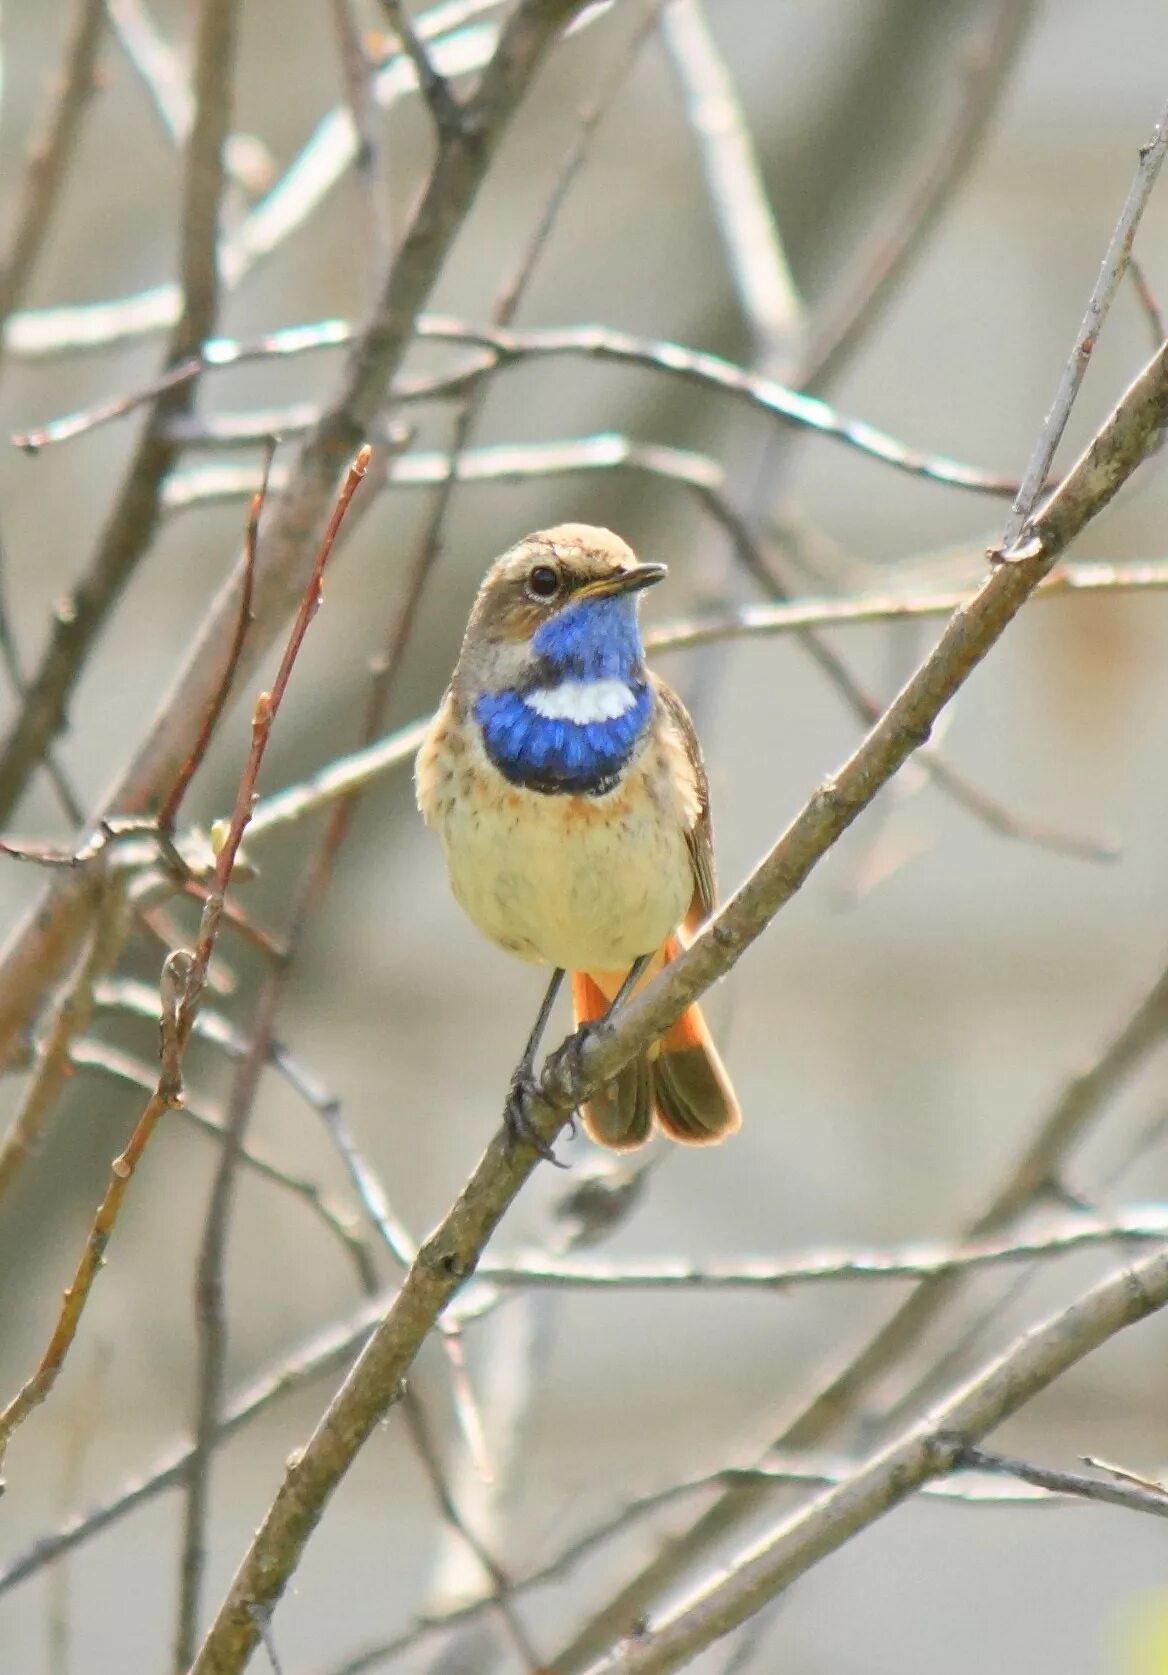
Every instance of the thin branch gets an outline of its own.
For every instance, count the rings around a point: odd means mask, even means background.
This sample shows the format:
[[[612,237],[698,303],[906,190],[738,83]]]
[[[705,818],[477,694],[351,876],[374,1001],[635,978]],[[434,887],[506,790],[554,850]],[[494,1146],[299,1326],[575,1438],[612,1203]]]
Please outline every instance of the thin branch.
[[[753,361],[776,377],[791,367],[802,340],[805,313],[767,194],[760,166],[732,76],[718,48],[700,0],[673,0],[662,9],[659,27],[685,101],[687,122],[699,145],[703,171],[730,272],[753,343]]]
[[[1134,255],[1129,253],[1127,270],[1152,333],[1152,344],[1155,348],[1168,337],[1168,328],[1162,308],[1150,285],[1142,265]]]
[[[653,370],[742,401],[772,419],[805,427],[906,474],[998,498],[1016,493],[1016,480],[910,447],[866,422],[842,415],[829,404],[707,352],[602,326],[515,329],[472,325],[446,317],[422,315],[416,321],[418,338],[475,346],[490,352],[490,357],[469,365],[459,376],[460,388],[503,367],[544,359],[582,358]],[[74,437],[133,410],[161,390],[193,379],[198,372],[276,354],[283,356],[349,343],[353,330],[343,322],[327,321],[271,336],[262,344],[245,346],[221,339],[205,346],[203,354],[133,394],[66,417],[15,438],[21,447],[35,448]],[[377,408],[370,412],[369,424],[376,422]]]
[[[959,1470],[968,1467],[981,1471],[1012,1476],[1021,1481],[1050,1492],[1141,1512],[1168,1519],[1168,1492],[1164,1488],[1128,1482],[1109,1482],[1080,1473],[1040,1467],[1015,1457],[971,1446],[964,1451],[958,1462]]]
[[[391,259],[392,248],[390,183],[387,146],[379,128],[373,69],[352,0],[331,0],[331,9],[341,68],[342,82],[352,121],[359,139],[357,165],[362,187],[362,200],[358,220],[358,235],[366,245],[371,293],[375,295]]]
[[[104,879],[97,884],[102,896],[89,942],[52,1011],[42,1040],[37,1044],[34,1067],[11,1124],[0,1140],[0,1198],[35,1148],[70,1073],[71,1049],[76,1036],[86,1029],[93,1008],[95,985],[115,964],[125,939],[125,887],[118,879]]]
[[[191,781],[202,762],[228,699],[252,618],[251,608],[257,550],[260,512],[267,496],[273,450],[270,446],[265,456],[260,484],[253,498],[246,525],[243,574],[237,620],[218,687],[211,700],[199,731],[170,789],[159,807],[156,824],[163,834],[172,835],[179,810]]]
[[[407,1386],[402,1395],[403,1415],[412,1440],[444,1519],[466,1544],[489,1579],[491,1588],[489,1603],[500,1618],[517,1652],[531,1675],[540,1675],[546,1667],[536,1652],[528,1634],[509,1597],[513,1590],[513,1583],[486,1545],[468,1523],[456,1503],[447,1483],[440,1458],[429,1429],[421,1402],[413,1388]]]
[[[223,1408],[217,1436],[220,1445],[278,1401],[325,1377],[347,1369],[387,1304],[386,1294],[362,1304],[350,1317],[319,1332],[251,1380]],[[58,1530],[32,1544],[0,1570],[0,1595],[17,1585],[161,1493],[183,1483],[193,1457],[193,1446],[184,1442],[166,1453],[149,1471],[137,1477],[106,1500],[71,1517]]]
[[[281,178],[220,247],[224,286],[232,290],[303,225],[350,169],[358,154],[359,138],[344,106],[327,114]],[[19,312],[10,319],[6,336],[6,350],[15,357],[36,358],[99,351],[173,328],[182,313],[182,296],[177,284],[162,284],[133,295],[89,304]],[[494,24],[472,21],[500,8],[500,0],[445,0],[419,20],[419,34],[435,41],[434,52],[444,75],[457,76],[480,71],[490,59],[499,34]],[[372,88],[383,109],[417,90],[415,77],[405,57],[397,54],[378,72]]]
[[[267,974],[252,1021],[247,1049],[232,1078],[220,1151],[209,1197],[195,1271],[196,1372],[193,1432],[194,1448],[186,1480],[179,1574],[179,1595],[173,1660],[176,1675],[182,1675],[192,1661],[198,1640],[201,1596],[206,1562],[206,1528],[210,1503],[210,1473],[219,1427],[219,1416],[227,1360],[228,1332],[224,1296],[227,1240],[233,1206],[237,1173],[262,1072],[269,1057],[276,1012],[288,964]]]
[[[196,1271],[197,1372],[193,1455],[187,1479],[174,1666],[179,1675],[190,1666],[197,1645],[201,1591],[206,1559],[205,1535],[210,1493],[210,1469],[217,1438],[227,1355],[227,1323],[223,1300],[227,1238],[233,1206],[237,1168],[264,1067],[272,1055],[275,1022],[294,954],[315,892],[312,866],[293,907],[284,958],[267,975],[256,1007],[245,1052],[232,1079],[221,1151],[211,1190]],[[272,715],[278,709],[307,627],[321,602],[324,572],[350,503],[367,467],[370,450],[365,446],[352,467],[337,499],[267,704]],[[244,593],[249,600],[256,549],[256,531],[263,497],[258,497],[249,522],[249,560]],[[242,633],[238,633],[233,658],[237,662],[242,643]],[[249,611],[241,608],[241,622],[247,623]]]
[[[258,1177],[277,1185],[305,1203],[343,1250],[367,1291],[376,1288],[376,1273],[368,1247],[353,1225],[351,1217],[334,1208],[319,1185],[308,1177],[297,1175],[250,1144],[240,1147],[240,1163]],[[78,1069],[97,1070],[149,1093],[157,1080],[144,1062],[104,1043],[86,1038],[75,1039],[70,1052],[71,1064]],[[205,1134],[221,1140],[225,1129],[221,1118],[192,1100],[189,1090],[177,1115]],[[197,1016],[195,1034],[203,1033],[199,1027],[207,1017],[205,1010]]]
[[[959,806],[998,835],[1076,858],[1103,861],[1116,859],[1117,846],[1022,818],[968,780],[942,753],[936,740],[929,740],[918,753],[917,762],[931,780]],[[772,598],[786,600],[787,592],[763,550],[744,521],[724,499],[700,488],[695,491],[727,531],[738,561]],[[798,628],[797,637],[861,723],[870,726],[880,717],[882,706],[859,682],[846,663],[816,628]]]
[[[1014,492],[1009,478],[909,447],[864,421],[848,418],[817,397],[809,396],[706,352],[601,326],[494,330],[440,317],[425,317],[418,322],[419,336],[436,341],[478,345],[492,350],[504,362],[519,363],[547,358],[584,358],[653,370],[729,395],[778,420],[800,425],[905,473],[969,491],[999,497]]]
[[[1168,966],[1089,1067],[1076,1073],[1060,1092],[1017,1161],[981,1211],[963,1231],[962,1243],[989,1239],[1023,1215],[1043,1197],[1071,1148],[1081,1139],[1131,1075],[1168,1036]],[[774,1445],[782,1451],[819,1447],[952,1302],[963,1280],[954,1271],[924,1280],[876,1332],[832,1374],[783,1426]],[[721,1496],[682,1537],[644,1566],[555,1659],[564,1675],[585,1669],[616,1628],[642,1613],[689,1563],[759,1511],[766,1490],[739,1485]]]
[[[389,26],[400,42],[414,70],[422,96],[429,110],[439,137],[439,143],[452,130],[457,131],[463,121],[464,113],[447,80],[437,69],[402,0],[378,0]]]
[[[641,1290],[738,1290],[776,1293],[806,1285],[873,1280],[923,1279],[1060,1256],[1093,1247],[1168,1239],[1168,1212],[1158,1206],[1145,1206],[1103,1220],[1081,1215],[1028,1237],[956,1245],[924,1244],[884,1250],[810,1252],[790,1259],[727,1259],[698,1263],[675,1257],[632,1262],[522,1254],[482,1260],[476,1271],[480,1278],[501,1286],[612,1291]]]
[[[1022,1337],[966,1385],[848,1477],[768,1532],[721,1576],[689,1598],[659,1625],[646,1629],[602,1664],[625,1675],[667,1675],[754,1614],[814,1564],[908,1498],[923,1484],[955,1470],[970,1447],[1115,1334],[1168,1305],[1168,1254],[1162,1253],[1114,1275]]]
[[[907,272],[968,176],[1008,85],[1036,11],[1035,0],[1000,0],[985,40],[975,45],[966,68],[964,93],[960,96],[947,132],[938,139],[930,138],[927,161],[901,207],[890,215],[881,210],[877,231],[855,263],[855,276],[845,280],[816,323],[794,381],[800,388],[819,389],[835,378],[899,293]]]
[[[30,680],[20,711],[0,745],[0,823],[7,821],[32,772],[65,722],[68,701],[96,638],[156,532],[163,483],[177,452],[157,427],[160,419],[188,408],[194,387],[189,383],[160,395],[136,449],[126,477],[88,569],[54,618],[47,645]],[[224,175],[222,155],[231,115],[231,90],[239,0],[203,0],[198,15],[195,82],[197,104],[184,177],[180,235],[180,266],[183,309],[170,343],[168,361],[189,359],[213,329],[219,298],[217,258],[218,222]],[[219,636],[219,644],[229,643],[229,633]]]
[[[1148,143],[1140,148],[1139,163],[1122,210],[1110,240],[1072,349],[1013,505],[1002,540],[1005,551],[1016,545],[1042,492],[1110,304],[1127,267],[1135,234],[1168,150],[1168,109],[1164,111]]]
[[[764,637],[792,633],[802,629],[880,624],[946,617],[965,606],[975,595],[970,589],[912,595],[893,593],[861,594],[855,597],[797,600],[784,604],[747,605],[728,612],[649,628],[644,636],[646,651],[676,651],[741,638]],[[1140,562],[1078,561],[1060,565],[1035,589],[1034,600],[1062,598],[1079,594],[1160,591],[1168,587],[1168,559]]]
[[[260,694],[253,715],[251,744],[230,821],[224,833],[193,952],[175,950],[164,963],[160,985],[161,1019],[161,1069],[156,1087],[140,1115],[125,1149],[113,1162],[109,1180],[47,1346],[34,1372],[0,1413],[0,1466],[14,1431],[51,1392],[71,1346],[130,1183],[160,1117],[182,1101],[182,1058],[200,1002],[223,915],[224,900],[254,801],[255,784],[286,686],[310,621],[320,602],[320,580],[338,522],[366,466],[368,450],[362,450],[351,468],[317,558],[271,690]]]
[[[104,30],[104,0],[74,0],[60,70],[39,131],[28,148],[15,214],[13,230],[0,270],[0,334],[21,300],[47,235],[94,87],[98,55]]]
[[[193,125],[195,104],[179,57],[159,31],[142,0],[105,0],[105,8],[113,31],[127,59],[145,89],[165,135],[178,148],[186,145]],[[230,134],[225,141],[224,160],[226,172],[238,190],[234,195],[243,207],[272,178],[272,160],[255,135]]]

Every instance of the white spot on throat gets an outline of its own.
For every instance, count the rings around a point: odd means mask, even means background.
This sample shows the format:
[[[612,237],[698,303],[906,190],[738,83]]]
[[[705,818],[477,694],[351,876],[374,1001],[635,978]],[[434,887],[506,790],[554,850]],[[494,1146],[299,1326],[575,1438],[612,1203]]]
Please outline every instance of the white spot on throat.
[[[636,705],[636,695],[624,681],[614,678],[591,680],[565,679],[553,687],[538,688],[524,694],[524,703],[537,714],[547,719],[567,720],[580,724],[617,719]]]

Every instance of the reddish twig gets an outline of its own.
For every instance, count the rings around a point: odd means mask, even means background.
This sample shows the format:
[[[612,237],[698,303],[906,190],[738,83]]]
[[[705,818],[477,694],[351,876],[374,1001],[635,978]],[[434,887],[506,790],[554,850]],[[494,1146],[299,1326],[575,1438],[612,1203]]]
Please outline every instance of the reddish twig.
[[[161,1115],[180,1104],[183,1096],[182,1057],[207,980],[207,974],[224,911],[224,899],[253,805],[258,773],[288,681],[308,627],[320,604],[323,573],[341,522],[368,463],[369,449],[361,448],[338,495],[271,691],[260,693],[253,713],[251,742],[229,825],[221,843],[194,950],[174,950],[164,963],[160,987],[160,1072],[157,1086],[140,1115],[125,1150],[113,1161],[109,1180],[47,1346],[34,1372],[0,1413],[0,1466],[13,1432],[50,1393],[71,1346],[130,1183]]]
[[[246,527],[243,572],[237,622],[221,680],[209,706],[200,730],[169,792],[160,806],[157,818],[159,828],[168,835],[173,833],[178,812],[190,783],[202,761],[222,714],[232,687],[250,623],[260,512],[266,498],[275,443],[270,441],[265,452],[260,486],[252,498]]]

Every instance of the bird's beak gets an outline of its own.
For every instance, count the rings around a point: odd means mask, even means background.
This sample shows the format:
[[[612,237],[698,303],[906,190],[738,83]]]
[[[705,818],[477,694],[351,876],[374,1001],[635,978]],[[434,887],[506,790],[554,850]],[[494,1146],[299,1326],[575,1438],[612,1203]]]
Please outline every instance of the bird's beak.
[[[667,566],[657,563],[638,563],[629,568],[615,572],[611,575],[590,583],[578,591],[576,597],[601,597],[642,590],[660,581],[667,575]]]

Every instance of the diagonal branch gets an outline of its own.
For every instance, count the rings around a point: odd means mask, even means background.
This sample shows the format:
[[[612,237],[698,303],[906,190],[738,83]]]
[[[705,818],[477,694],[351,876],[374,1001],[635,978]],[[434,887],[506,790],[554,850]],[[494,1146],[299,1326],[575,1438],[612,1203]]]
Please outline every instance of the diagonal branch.
[[[1135,1267],[1123,1269],[1024,1336],[948,1400],[854,1472],[768,1533],[719,1580],[689,1599],[661,1627],[641,1632],[635,1641],[594,1667],[622,1675],[664,1675],[689,1663],[698,1652],[745,1621],[817,1562],[913,1494],[919,1487],[959,1468],[967,1449],[1112,1336],[1168,1305],[1168,1254],[1160,1253]]]
[[[1005,555],[969,605],[955,615],[936,647],[843,768],[819,789],[751,877],[679,957],[622,1010],[616,1022],[565,1044],[546,1065],[532,1120],[542,1140],[552,1141],[572,1109],[665,1031],[684,1008],[732,966],[809,875],[820,859],[928,735],[934,720],[996,642],[1069,541],[1110,499],[1143,457],[1150,439],[1168,419],[1168,344],[1146,367],[1028,532],[1026,545]],[[331,1495],[400,1391],[403,1378],[441,1312],[474,1268],[490,1236],[538,1162],[530,1145],[509,1146],[503,1134],[497,1134],[452,1208],[420,1250],[390,1308],[304,1448],[295,1455],[192,1668],[192,1675],[237,1675],[257,1642],[257,1617],[266,1619],[286,1588]],[[1168,1259],[1164,1259],[1164,1288],[1168,1296]]]
[[[12,236],[0,270],[0,346],[5,322],[19,304],[42,248],[90,97],[94,90],[96,66],[104,28],[104,0],[75,0],[60,73],[42,129],[29,146]]]

